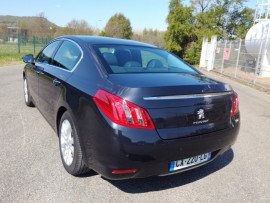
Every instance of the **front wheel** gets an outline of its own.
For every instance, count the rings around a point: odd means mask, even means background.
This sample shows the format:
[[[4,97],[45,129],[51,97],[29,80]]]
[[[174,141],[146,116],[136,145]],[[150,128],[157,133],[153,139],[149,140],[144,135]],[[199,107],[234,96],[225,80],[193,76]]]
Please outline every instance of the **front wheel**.
[[[62,162],[67,172],[75,176],[84,174],[90,171],[90,170],[85,164],[83,160],[81,148],[79,140],[75,126],[73,121],[69,113],[66,111],[63,115],[60,121],[59,130],[58,128],[59,140],[60,153],[62,161]]]
[[[28,79],[24,78],[24,85],[23,83],[24,89],[24,96],[25,104],[29,107],[34,107],[34,105],[32,101],[31,102],[31,98],[28,86],[27,80]]]

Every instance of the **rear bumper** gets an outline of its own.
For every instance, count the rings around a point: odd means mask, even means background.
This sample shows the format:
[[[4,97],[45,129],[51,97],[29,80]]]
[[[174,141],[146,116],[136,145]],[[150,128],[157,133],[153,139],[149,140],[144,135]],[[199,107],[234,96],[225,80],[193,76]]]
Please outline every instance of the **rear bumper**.
[[[88,135],[84,137],[84,149],[85,161],[89,167],[109,179],[117,179],[140,178],[159,175],[167,175],[184,171],[203,165],[213,160],[222,154],[227,150],[235,143],[238,133],[240,125],[239,121],[233,125],[228,129],[202,135],[170,140],[162,140],[158,135],[157,130],[149,130],[130,128],[117,125],[107,120],[107,122],[97,122],[95,126],[95,136],[92,140]],[[169,170],[170,162],[187,158],[206,153],[212,152],[212,156],[210,160],[201,164],[177,171],[171,172]],[[122,174],[113,174],[112,170],[128,170],[131,169],[136,169],[136,173]]]

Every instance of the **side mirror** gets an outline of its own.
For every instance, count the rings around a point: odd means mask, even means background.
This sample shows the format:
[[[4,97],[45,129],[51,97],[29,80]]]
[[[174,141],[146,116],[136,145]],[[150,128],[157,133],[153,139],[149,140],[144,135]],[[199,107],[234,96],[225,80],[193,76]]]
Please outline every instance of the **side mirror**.
[[[32,54],[30,54],[23,56],[22,59],[25,63],[33,63],[34,62],[34,58]]]

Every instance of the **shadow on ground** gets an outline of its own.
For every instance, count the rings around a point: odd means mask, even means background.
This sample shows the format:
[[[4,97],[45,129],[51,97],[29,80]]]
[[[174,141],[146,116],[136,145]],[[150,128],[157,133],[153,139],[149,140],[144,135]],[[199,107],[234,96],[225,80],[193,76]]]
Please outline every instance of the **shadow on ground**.
[[[203,178],[223,168],[229,164],[233,160],[234,154],[232,149],[230,149],[221,156],[208,164],[192,170],[177,174],[168,176],[158,177],[159,176],[140,179],[116,180],[112,180],[104,179],[109,182],[116,187],[123,191],[127,193],[143,193],[153,191],[159,191],[181,186],[187,184],[194,182]]]

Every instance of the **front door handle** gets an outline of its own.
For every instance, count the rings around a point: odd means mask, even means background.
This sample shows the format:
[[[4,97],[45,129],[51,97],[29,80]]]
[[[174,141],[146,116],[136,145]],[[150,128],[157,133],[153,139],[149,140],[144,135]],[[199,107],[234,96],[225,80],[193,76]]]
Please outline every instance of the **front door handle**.
[[[57,86],[61,84],[61,82],[59,80],[55,79],[53,81],[54,86]]]
[[[36,73],[36,75],[43,74],[43,72],[44,68],[41,67],[37,67],[35,71]]]
[[[36,71],[36,75],[43,74],[45,74],[41,71]]]

